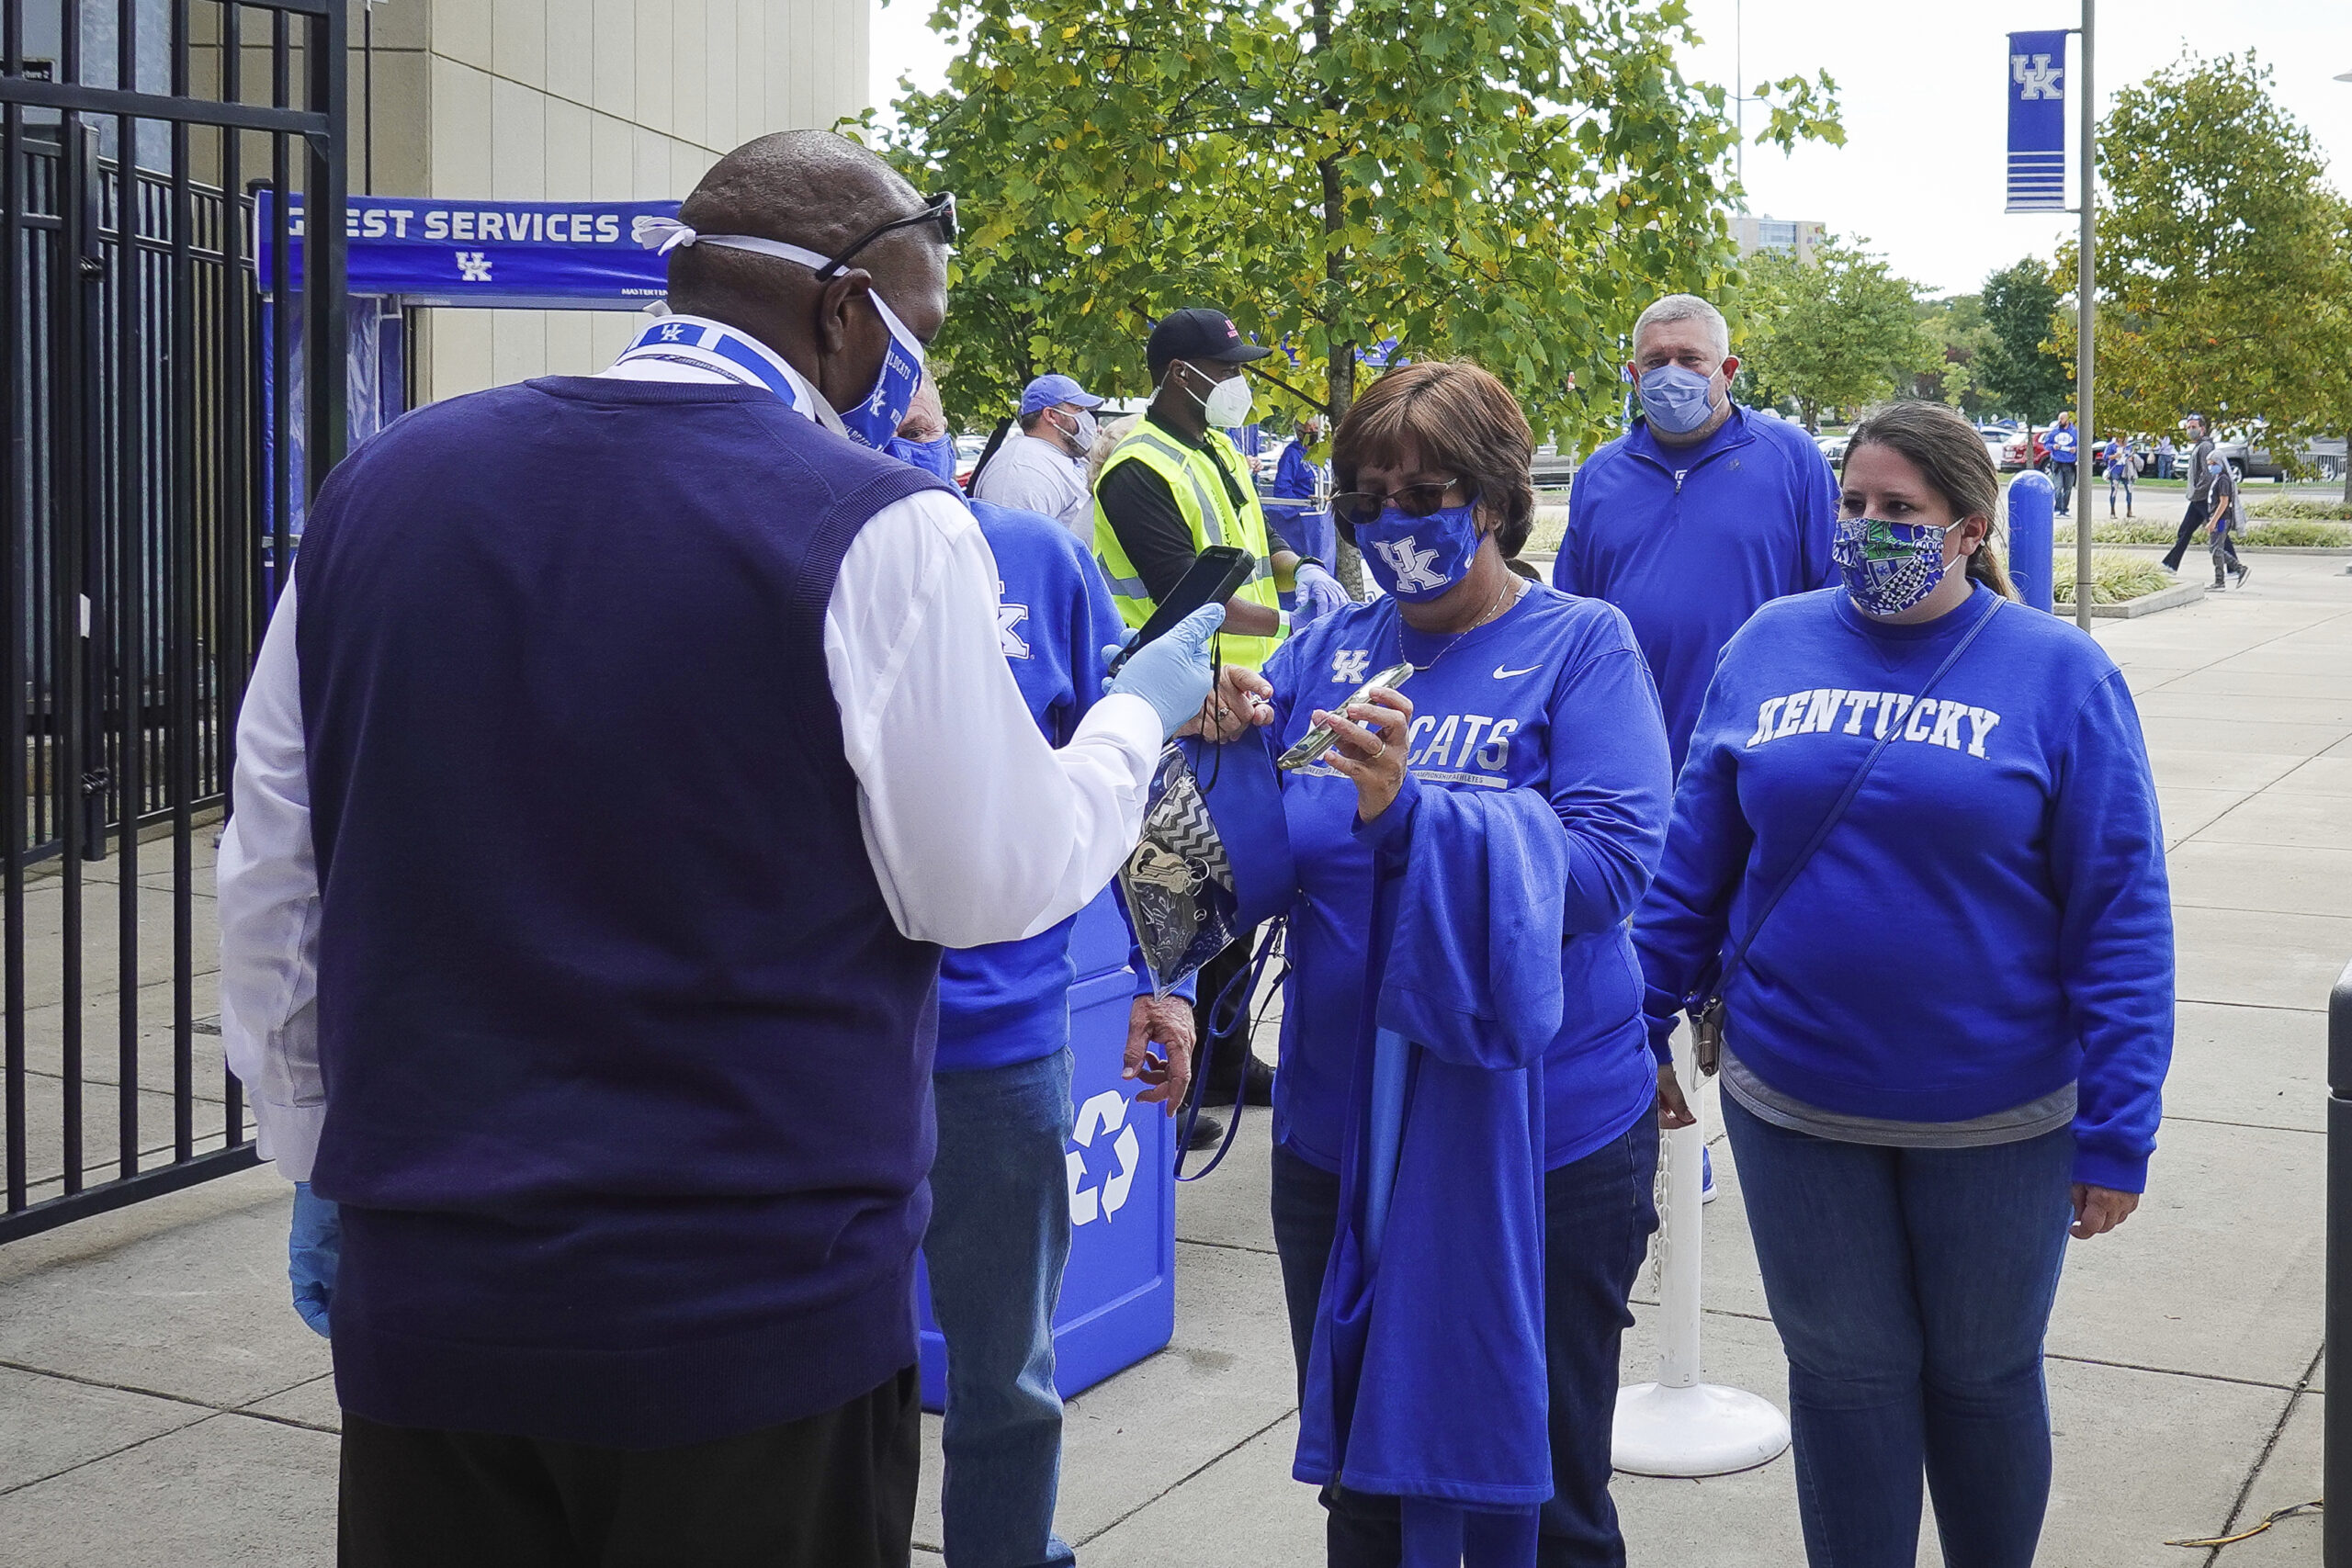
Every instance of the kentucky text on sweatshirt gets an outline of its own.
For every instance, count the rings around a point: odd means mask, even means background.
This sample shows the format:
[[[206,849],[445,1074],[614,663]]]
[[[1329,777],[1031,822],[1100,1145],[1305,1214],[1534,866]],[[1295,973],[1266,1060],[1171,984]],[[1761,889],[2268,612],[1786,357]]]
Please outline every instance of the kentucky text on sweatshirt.
[[[1414,705],[1408,768],[1419,788],[1537,789],[1547,798],[1567,830],[1569,871],[1562,954],[1566,1021],[1544,1058],[1546,1169],[1567,1163],[1623,1134],[1655,1102],[1655,1064],[1643,1047],[1639,975],[1625,924],[1656,864],[1671,788],[1656,693],[1623,615],[1607,605],[1529,584],[1515,606],[1454,642],[1404,628],[1395,601],[1385,599],[1320,618],[1283,646],[1265,669],[1275,689],[1277,750],[1295,742],[1310,728],[1314,709],[1339,704],[1363,680],[1403,657],[1427,666],[1401,688]],[[1355,785],[1326,764],[1286,774],[1283,801],[1302,893],[1292,909],[1274,1133],[1277,1142],[1323,1169],[1338,1170],[1370,941],[1374,847],[1355,829]],[[1409,809],[1409,790],[1390,810]]]
[[[1595,452],[1576,473],[1568,525],[1551,577],[1563,592],[1604,599],[1625,613],[1658,687],[1676,770],[1680,769],[1704,692],[1724,645],[1759,606],[1776,598],[1826,586],[1835,580],[1829,545],[1837,510],[1837,483],[1818,449],[1800,426],[1735,407],[1724,425],[1697,446],[1679,449],[1658,444],[1645,423]]]
[[[1856,797],[1758,933],[1726,993],[1726,1038],[1743,1064],[1773,1090],[1835,1112],[1883,1119],[1950,1122],[2006,1111],[2078,1081],[2076,1179],[2122,1190],[2143,1189],[2173,1032],[2173,942],[2161,829],[2139,722],[2121,674],[2093,640],[2058,618],[2007,604],[1930,695],[1919,689],[1994,600],[1982,586],[1956,610],[1924,626],[1884,626],[1861,615],[1839,589],[1769,604],[1730,643],[1708,694],[1678,790],[1665,862],[1636,921],[1653,1039],[1662,1046],[1682,997],[1710,980],[1717,953],[1746,931],[1879,737],[1892,737]]]

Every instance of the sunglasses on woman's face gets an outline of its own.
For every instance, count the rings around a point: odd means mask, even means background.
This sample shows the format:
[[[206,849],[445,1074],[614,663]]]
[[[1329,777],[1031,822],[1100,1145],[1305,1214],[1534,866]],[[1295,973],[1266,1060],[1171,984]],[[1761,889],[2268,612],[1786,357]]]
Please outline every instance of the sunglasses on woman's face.
[[[1351,491],[1335,494],[1330,501],[1336,516],[1352,525],[1374,523],[1390,505],[1410,518],[1427,517],[1444,506],[1447,494],[1464,482],[1460,479],[1408,485],[1393,491]]]

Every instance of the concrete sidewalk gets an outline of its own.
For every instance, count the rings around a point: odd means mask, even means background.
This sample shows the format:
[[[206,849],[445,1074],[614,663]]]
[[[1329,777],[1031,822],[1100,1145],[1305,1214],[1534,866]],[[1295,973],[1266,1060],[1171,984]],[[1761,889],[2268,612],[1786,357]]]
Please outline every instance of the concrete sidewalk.
[[[2166,1546],[2166,1540],[2221,1534],[2320,1494],[2324,998],[2352,950],[2352,580],[2335,558],[2257,558],[2254,586],[2098,634],[2127,671],[2140,702],[2164,799],[2178,927],[2181,998],[2177,1052],[2148,1201],[2120,1233],[2074,1249],[2051,1339],[2059,1471],[2041,1562],[2071,1568],[2317,1563],[2320,1524],[2308,1515],[2219,1553]],[[286,1305],[284,1185],[264,1168],[0,1249],[0,1562],[13,1567],[324,1563],[332,1559],[336,1418],[324,1349]],[[1267,1208],[1265,1120],[1254,1116],[1227,1168],[1182,1197],[1178,1337],[1171,1348],[1071,1404],[1060,1524],[1088,1564],[1289,1568],[1321,1561],[1320,1511],[1288,1472],[1296,1424],[1291,1365]],[[1620,1477],[1617,1489],[1633,1562],[1725,1567],[1803,1562],[1787,1458],[1744,1475],[1694,1483]],[[1708,1375],[1785,1402],[1785,1368],[1763,1305],[1733,1162],[1714,1143],[1721,1200],[1705,1213]],[[930,1424],[919,1541],[936,1544],[936,1423]],[[1626,1380],[1650,1376],[1654,1344],[1645,1323],[1628,1337]]]

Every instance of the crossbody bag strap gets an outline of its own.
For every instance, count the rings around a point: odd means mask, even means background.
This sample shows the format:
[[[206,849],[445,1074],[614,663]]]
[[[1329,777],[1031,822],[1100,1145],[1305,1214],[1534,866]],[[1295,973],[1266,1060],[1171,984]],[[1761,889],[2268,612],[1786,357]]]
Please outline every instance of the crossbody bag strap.
[[[1726,992],[1761,927],[1850,806],[1878,758],[1897,736],[1892,725],[1885,735],[1879,738],[1847,784],[1842,793],[1821,820],[1806,845],[1773,890],[1723,968],[1712,990],[1717,999]],[[1925,701],[2000,610],[2005,601],[1997,597],[1924,683],[1913,705]]]

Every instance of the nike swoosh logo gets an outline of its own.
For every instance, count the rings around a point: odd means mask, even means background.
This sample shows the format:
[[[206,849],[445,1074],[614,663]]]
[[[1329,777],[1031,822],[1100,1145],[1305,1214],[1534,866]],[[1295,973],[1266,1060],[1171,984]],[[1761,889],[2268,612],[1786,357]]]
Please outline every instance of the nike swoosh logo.
[[[1498,665],[1493,675],[1497,679],[1507,679],[1537,671],[1543,667],[1539,666],[1518,670],[1510,670]]]

